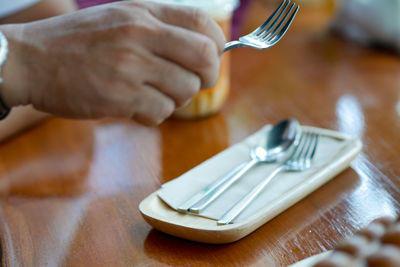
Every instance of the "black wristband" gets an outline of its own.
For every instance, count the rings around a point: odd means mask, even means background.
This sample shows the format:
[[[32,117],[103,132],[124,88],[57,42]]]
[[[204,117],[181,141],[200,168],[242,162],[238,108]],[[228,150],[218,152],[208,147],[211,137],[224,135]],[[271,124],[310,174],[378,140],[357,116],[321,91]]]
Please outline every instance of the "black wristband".
[[[10,112],[11,108],[10,108],[6,105],[5,104],[3,101],[1,97],[0,98],[0,120],[1,120],[7,117]]]

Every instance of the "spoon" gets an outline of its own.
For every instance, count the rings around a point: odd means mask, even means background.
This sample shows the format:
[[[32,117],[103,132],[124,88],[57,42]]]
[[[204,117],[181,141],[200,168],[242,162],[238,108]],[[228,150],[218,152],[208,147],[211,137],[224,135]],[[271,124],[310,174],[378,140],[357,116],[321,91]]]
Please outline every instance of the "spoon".
[[[209,185],[205,187],[199,192],[190,198],[177,208],[178,211],[184,213],[190,212],[198,214],[199,213],[220,195],[231,185],[245,174],[249,170],[256,165],[260,163],[269,163],[281,161],[285,159],[290,149],[297,140],[297,137],[299,132],[299,124],[297,120],[293,119],[285,119],[274,125],[267,133],[264,145],[258,145],[253,147],[250,152],[250,160],[242,164],[224,176],[219,178]]]

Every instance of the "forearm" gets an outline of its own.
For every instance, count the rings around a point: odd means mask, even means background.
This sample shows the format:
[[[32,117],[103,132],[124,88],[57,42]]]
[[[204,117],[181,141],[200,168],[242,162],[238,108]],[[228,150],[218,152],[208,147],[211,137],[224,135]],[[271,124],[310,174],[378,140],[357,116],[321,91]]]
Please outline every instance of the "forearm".
[[[0,29],[6,36],[9,41],[9,54],[2,75],[4,79],[4,83],[1,87],[0,94],[7,99],[4,101],[10,106],[23,105],[28,103],[15,101],[20,95],[22,89],[20,88],[26,73],[26,62],[21,62],[22,58],[27,58],[20,52],[29,50],[29,47],[21,47],[24,46],[20,41],[23,37],[23,26],[11,25],[10,24],[30,22],[75,11],[77,7],[74,0],[43,0],[28,8],[4,18],[0,19]]]
[[[0,85],[0,94],[4,102],[7,106],[12,107],[12,112],[5,119],[0,121],[0,142],[27,128],[36,124],[50,116],[46,113],[35,110],[31,105],[26,105],[28,101],[20,102],[21,84],[26,78],[24,78],[24,73],[26,73],[26,69],[20,59],[24,57],[19,53],[24,49],[19,49],[20,45],[16,40],[15,36],[21,34],[14,29],[20,28],[11,24],[6,26],[2,25],[0,29],[7,36],[9,43],[9,51],[6,63],[3,66],[1,74],[3,81]],[[20,105],[25,105],[27,106],[18,106]]]
[[[11,25],[0,25],[0,30],[5,33],[9,41],[9,53],[7,62],[2,74],[5,84],[0,85],[0,93],[7,105],[12,106],[28,104],[16,100],[21,91],[21,87],[17,81],[23,82],[26,72],[24,66],[21,61],[21,53],[23,50],[16,37],[22,35],[22,30],[16,30],[17,28],[22,29],[22,27],[18,27]],[[44,0],[31,7],[10,16],[0,19],[0,24],[21,23],[38,20],[70,12],[76,10],[76,6],[73,0]],[[38,123],[50,115],[36,110],[30,105],[26,106],[14,107],[12,111],[5,120],[0,121],[0,142],[21,131]]]
[[[22,40],[24,35],[23,32],[24,26],[16,24],[11,24],[9,25],[0,25],[0,31],[4,34],[8,41],[8,52],[6,60],[2,68],[1,76],[3,81],[0,85],[0,95],[3,101],[8,107],[12,108],[17,106],[30,104],[28,93],[28,88],[35,85],[30,84],[28,76],[32,74],[31,68],[31,64],[29,64],[29,58],[27,58],[29,49],[27,45]]]

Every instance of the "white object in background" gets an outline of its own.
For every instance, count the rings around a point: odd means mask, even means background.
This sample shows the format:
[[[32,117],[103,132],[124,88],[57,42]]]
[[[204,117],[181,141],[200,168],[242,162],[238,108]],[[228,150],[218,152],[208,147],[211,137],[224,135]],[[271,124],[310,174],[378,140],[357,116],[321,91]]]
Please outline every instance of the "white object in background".
[[[41,0],[1,0],[0,3],[0,18],[3,18],[14,13],[15,13],[35,4]]]
[[[334,22],[333,27],[342,32],[349,37],[364,44],[370,44],[377,43],[394,48],[400,53],[400,0],[342,0],[340,4],[339,12]]]

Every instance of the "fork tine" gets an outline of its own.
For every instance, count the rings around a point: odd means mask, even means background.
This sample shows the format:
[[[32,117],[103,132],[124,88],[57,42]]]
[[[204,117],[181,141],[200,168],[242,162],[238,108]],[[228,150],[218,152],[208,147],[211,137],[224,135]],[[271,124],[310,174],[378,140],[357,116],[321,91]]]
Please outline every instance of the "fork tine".
[[[295,3],[292,3],[288,9],[288,10],[284,16],[279,22],[279,24],[272,29],[267,33],[263,33],[260,37],[264,39],[268,39],[276,34],[281,28],[283,24],[288,18],[291,13],[292,15],[292,12],[294,8],[296,5]],[[276,26],[276,23],[275,24]]]
[[[317,136],[314,132],[311,132],[310,135],[310,140],[307,146],[307,148],[298,160],[299,164],[305,167],[306,167],[310,166],[311,162],[311,157],[315,151],[316,146]]]
[[[307,153],[306,158],[308,164],[310,163],[313,158],[314,158],[316,149],[319,141],[319,135],[315,133],[313,134],[314,136],[314,141],[312,145],[311,147],[310,145],[309,153]]]
[[[287,22],[283,27],[279,33],[271,39],[270,37],[269,41],[272,45],[273,45],[279,41],[285,34],[293,21],[299,9],[299,6],[297,6],[295,10],[287,21]]]
[[[302,132],[300,137],[298,145],[297,145],[289,158],[289,161],[293,161],[297,159],[301,154],[304,148],[306,143],[308,142],[309,134],[308,132]]]
[[[272,15],[268,17],[268,18],[264,23],[251,33],[251,34],[258,35],[262,32],[264,31],[264,30],[268,25],[275,17],[276,15],[280,10],[286,2],[286,0],[283,0],[276,10],[272,13]]]
[[[303,144],[300,151],[299,152],[296,156],[297,157],[293,157],[292,160],[293,162],[297,162],[302,164],[304,163],[303,161],[312,141],[312,133],[308,132],[305,132],[305,139],[303,142]]]
[[[275,29],[275,26],[279,20],[280,20],[282,16],[287,10],[287,9],[291,2],[290,1],[290,0],[283,6],[283,8],[280,12],[275,20],[271,23],[265,31],[265,26],[262,31],[260,31],[257,35],[262,38],[272,30]]]

